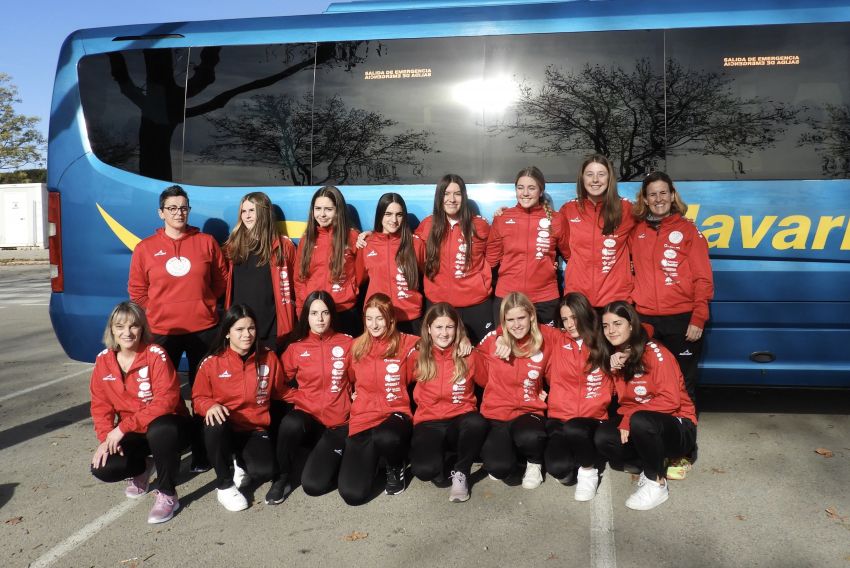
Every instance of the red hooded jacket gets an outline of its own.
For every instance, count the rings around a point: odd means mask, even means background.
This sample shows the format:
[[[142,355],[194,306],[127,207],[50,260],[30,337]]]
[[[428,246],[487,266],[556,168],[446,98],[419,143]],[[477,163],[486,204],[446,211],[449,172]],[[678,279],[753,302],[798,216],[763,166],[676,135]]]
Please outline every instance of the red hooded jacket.
[[[559,298],[556,276],[557,261],[556,256],[559,249],[564,257],[570,252],[562,228],[562,216],[556,212],[548,212],[541,206],[526,209],[518,205],[507,209],[493,221],[487,244],[487,262],[492,266],[499,266],[499,275],[495,293],[496,297],[504,297],[514,291],[522,292],[534,303],[549,301]]]
[[[348,245],[344,253],[343,272],[339,281],[331,282],[331,261],[333,249],[333,239],[332,228],[317,227],[317,236],[311,258],[310,269],[306,279],[302,280],[300,276],[300,266],[304,251],[304,238],[302,237],[298,246],[294,268],[295,280],[296,311],[299,315],[304,301],[309,294],[316,290],[323,290],[328,292],[334,300],[337,312],[345,311],[354,307],[357,299],[361,275],[356,273],[355,258],[356,244],[358,232],[353,229],[349,230]]]
[[[436,361],[437,375],[427,382],[416,380],[413,395],[417,406],[414,415],[414,425],[427,421],[446,420],[477,410],[477,401],[474,390],[474,385],[486,386],[487,377],[487,361],[481,354],[475,351],[465,358],[467,374],[456,383],[451,382],[455,371],[453,355],[453,348],[443,349],[433,347],[432,352]],[[412,355],[418,361],[419,351]]]
[[[292,284],[292,279],[295,274],[295,263],[296,249],[289,237],[280,235],[274,242],[271,259],[269,265],[270,275],[272,280],[276,313],[276,333],[278,344],[294,328],[295,318],[295,309],[294,288]],[[233,263],[228,261],[227,285],[225,300],[225,309],[229,309],[232,303],[233,281]],[[274,251],[279,248],[283,250],[283,265],[275,265],[276,254]]]
[[[653,411],[691,420],[696,426],[697,422],[694,406],[686,391],[683,377],[678,364],[670,351],[659,343],[651,340],[646,343],[645,351],[642,360],[645,370],[641,376],[636,375],[628,384],[618,373],[614,378],[619,404],[618,412],[623,418],[618,428],[630,431],[630,418],[636,412],[642,410]]]
[[[422,294],[418,288],[418,283],[407,283],[396,262],[396,257],[400,244],[400,235],[374,232],[368,238],[366,247],[357,251],[358,274],[366,275],[369,279],[366,295],[367,299],[377,292],[386,294],[391,300],[395,311],[397,321],[410,321],[422,316]],[[425,243],[417,236],[413,234],[413,249],[416,262],[421,273],[424,266],[424,255]]]
[[[490,227],[486,220],[476,215],[473,219],[474,233],[472,239],[471,263],[468,270],[464,270],[467,253],[462,231],[459,223],[450,226],[443,238],[440,251],[440,266],[436,278],[432,280],[426,276],[424,280],[424,290],[426,298],[433,303],[447,302],[456,307],[466,307],[480,304],[490,297],[492,290],[492,279],[491,268],[486,259],[486,250]],[[433,216],[427,216],[417,228],[416,233],[426,244],[433,221]]]
[[[210,328],[218,322],[216,308],[217,300],[226,290],[227,269],[225,260],[217,242],[209,235],[202,233],[195,227],[190,226],[180,239],[171,239],[161,227],[151,236],[138,243],[133,252],[129,271],[128,290],[130,298],[144,309],[152,332],[159,335],[186,334]]]
[[[124,378],[117,360],[116,352],[107,349],[100,352],[97,356],[90,380],[91,404],[91,413],[97,438],[101,443],[115,426],[115,417],[119,420],[117,425],[123,433],[135,432],[144,434],[152,420],[167,414],[188,415],[188,411],[181,397],[178,377],[164,349],[155,344],[149,345],[141,344],[128,372]]]
[[[271,400],[291,400],[292,393],[284,379],[281,366],[275,353],[265,348],[257,354],[253,354],[244,361],[235,351],[228,347],[222,353],[206,357],[199,366],[192,390],[192,402],[195,413],[204,416],[214,404],[218,403],[226,407],[230,413],[227,420],[235,431],[267,430],[270,424],[269,408]],[[254,364],[259,357],[259,365]]]
[[[418,337],[402,333],[396,356],[387,358],[383,356],[387,347],[387,341],[373,339],[370,352],[357,362],[352,356],[350,372],[351,381],[355,389],[356,397],[352,403],[349,430],[349,437],[377,426],[393,413],[400,413],[412,417],[408,388],[408,384],[412,374],[413,363],[411,353],[418,339]]]
[[[692,222],[679,214],[675,213],[663,219],[656,231],[644,221],[638,224],[632,232],[630,244],[635,274],[635,284],[633,295],[637,310],[640,314],[660,316],[692,312],[690,323],[703,329],[709,317],[708,305],[714,293],[713,277],[706,240]]]
[[[622,221],[614,234],[602,235],[602,203],[595,204],[588,199],[584,200],[584,209],[580,208],[577,199],[564,203],[560,210],[563,222],[563,228],[568,244],[564,292],[579,292],[585,295],[594,307],[602,307],[615,300],[630,300],[633,286],[629,255],[628,240],[634,224],[631,202],[622,198]]]
[[[560,344],[554,346],[546,373],[546,378],[549,385],[548,406],[548,417],[565,421],[580,417],[604,420],[608,418],[608,407],[611,401],[613,389],[613,382],[609,375],[597,368],[589,372],[585,371],[590,349],[564,333]]]
[[[295,408],[309,414],[318,420],[325,426],[331,428],[348,423],[351,404],[351,388],[349,376],[351,336],[341,333],[329,332],[319,336],[311,331],[307,337],[289,345],[282,357],[283,369],[287,380],[295,379],[299,386],[293,391],[292,398]]]

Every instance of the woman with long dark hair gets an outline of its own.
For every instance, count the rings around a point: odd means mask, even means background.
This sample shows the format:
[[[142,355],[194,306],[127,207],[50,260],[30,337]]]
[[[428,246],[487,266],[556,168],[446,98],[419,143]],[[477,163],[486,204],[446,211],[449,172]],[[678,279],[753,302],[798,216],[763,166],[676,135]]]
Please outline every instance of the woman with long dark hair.
[[[295,280],[296,308],[299,315],[307,295],[316,290],[325,290],[333,297],[336,307],[339,330],[354,336],[360,333],[362,323],[356,306],[360,276],[356,271],[356,252],[357,232],[350,221],[345,200],[341,192],[335,186],[325,186],[316,191],[312,197],[306,229],[299,243],[296,258],[297,275]]]
[[[463,502],[469,499],[469,477],[472,464],[480,452],[488,429],[488,423],[477,410],[475,384],[482,386],[486,383],[487,375],[486,363],[476,351],[465,357],[459,346],[465,337],[465,329],[456,311],[450,304],[442,302],[433,305],[425,312],[421,337],[416,351],[415,386],[413,394],[416,407],[413,419],[414,425],[411,444],[411,469],[413,474],[425,482],[443,477],[448,452],[453,452],[454,458],[450,476],[452,482],[449,497],[451,502]]]
[[[398,331],[395,320],[395,312],[388,296],[378,293],[368,298],[364,306],[364,332],[352,343],[350,377],[354,390],[349,423],[349,436],[343,454],[339,477],[339,492],[346,502],[353,505],[363,504],[368,500],[378,462],[381,457],[386,464],[386,493],[391,496],[405,491],[405,464],[412,428],[412,415],[408,390],[412,363],[408,360],[418,338]]]
[[[348,433],[348,424],[351,402],[351,390],[349,376],[351,337],[335,330],[334,323],[336,312],[333,299],[330,294],[318,289],[307,296],[290,344],[281,358],[285,377],[298,383],[292,394],[293,409],[281,421],[277,435],[277,454],[279,473],[265,497],[266,504],[278,504],[287,498],[295,484],[291,476],[296,455],[303,447],[310,451],[301,476],[302,487],[307,495],[321,495],[331,490],[335,485]]]
[[[228,511],[240,511],[248,507],[248,503],[240,488],[251,481],[260,482],[273,479],[275,468],[274,451],[269,433],[271,426],[270,408],[272,400],[284,401],[290,394],[275,352],[258,346],[254,313],[250,308],[242,304],[237,304],[228,309],[224,315],[208,356],[201,362],[192,392],[193,407],[196,413],[204,418],[204,434],[207,451],[216,473],[217,499]],[[236,465],[236,471],[231,472],[231,465]],[[247,477],[242,474],[242,468],[247,472]]]
[[[228,261],[228,277],[225,301],[225,310],[235,303],[250,306],[257,317],[258,344],[276,351],[283,348],[286,336],[292,331],[295,319],[295,309],[293,279],[296,250],[292,241],[277,230],[270,199],[264,192],[253,192],[245,195],[240,202],[238,219],[228,239],[223,246],[223,251]]]
[[[358,272],[369,278],[366,297],[370,297],[376,293],[383,293],[392,299],[399,330],[408,333],[418,335],[421,321],[423,297],[420,288],[420,277],[424,262],[425,242],[411,232],[408,222],[407,206],[402,196],[396,193],[385,193],[380,197],[376,209],[374,224],[374,231],[369,234],[364,248],[359,249],[357,254]]]
[[[626,300],[630,298],[633,286],[629,255],[628,240],[634,224],[631,203],[618,195],[615,171],[611,161],[603,155],[595,154],[584,159],[579,172],[577,183],[577,198],[562,205],[560,212],[568,246],[566,271],[564,279],[564,292],[579,292],[586,296],[593,306],[599,308],[615,300]]]
[[[474,214],[470,205],[465,183],[461,177],[453,174],[447,174],[441,178],[436,188],[432,215],[425,218],[416,229],[416,234],[425,241],[424,293],[427,301],[426,306],[439,302],[447,302],[455,307],[464,322],[471,341],[476,345],[493,326],[492,301],[492,279],[491,268],[486,259],[486,244],[490,229],[486,219]]]
[[[615,468],[622,468],[627,462],[642,469],[636,490],[626,501],[626,507],[637,510],[649,510],[665,502],[669,495],[665,464],[665,459],[687,455],[694,448],[697,430],[697,421],[693,404],[687,393],[679,366],[670,351],[659,342],[649,339],[634,308],[626,302],[618,301],[605,306],[602,316],[602,323],[605,340],[594,364],[613,376],[618,399],[620,420],[603,424],[596,430],[595,439],[596,446]]]

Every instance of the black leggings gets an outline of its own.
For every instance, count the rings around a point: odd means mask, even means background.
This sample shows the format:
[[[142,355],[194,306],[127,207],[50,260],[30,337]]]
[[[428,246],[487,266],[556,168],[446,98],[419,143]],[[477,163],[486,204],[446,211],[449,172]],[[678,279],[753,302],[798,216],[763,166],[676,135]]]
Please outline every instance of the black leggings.
[[[350,505],[361,505],[369,500],[379,458],[383,457],[388,466],[399,467],[403,464],[408,451],[412,428],[411,418],[401,413],[394,413],[377,426],[368,430],[360,432],[347,439],[340,469],[338,486],[341,497]]]
[[[654,481],[660,477],[666,477],[665,458],[678,458],[686,455],[694,448],[696,437],[696,427],[690,420],[652,411],[638,411],[631,416],[629,439],[626,444],[622,444],[616,420],[606,422],[596,429],[595,443],[599,452],[608,459],[614,469],[622,469],[624,463],[634,464],[641,468],[647,478]]]
[[[663,316],[656,316],[640,315],[640,321],[651,324],[654,328],[653,337],[659,341],[672,352],[683,374],[686,389],[691,400],[695,403],[696,388],[698,381],[698,364],[702,353],[703,337],[694,342],[686,341],[685,337],[690,321],[692,312]]]
[[[242,464],[251,478],[256,481],[265,481],[273,478],[275,466],[274,453],[271,440],[268,432],[264,430],[246,431],[235,431],[227,421],[222,424],[205,425],[204,432],[206,447],[217,477],[217,489],[225,489],[233,486],[233,476],[231,467],[234,457]]]
[[[291,410],[281,422],[278,431],[276,449],[280,477],[284,478],[292,473],[295,460],[300,449],[305,448],[311,449],[301,476],[301,484],[306,494],[315,496],[325,494],[335,487],[342,457],[348,435],[348,424],[333,428],[327,428],[310,414],[300,410]]]
[[[144,472],[146,468],[146,457],[152,454],[157,474],[157,485],[160,492],[170,496],[175,495],[175,483],[179,470],[181,451],[189,445],[191,425],[189,417],[170,414],[158,417],[150,423],[145,434],[130,432],[125,435],[120,443],[123,454],[110,454],[104,465],[98,468],[91,467],[92,474],[101,481],[114,482],[136,476]]]
[[[568,476],[580,466],[589,468],[597,465],[601,460],[594,444],[594,435],[597,429],[603,422],[594,418],[578,417],[566,421],[550,418],[546,426],[548,437],[544,458],[546,471],[556,479],[562,479]]]
[[[410,454],[411,458],[411,468],[413,475],[424,481],[430,481],[443,474],[447,450],[454,450],[456,454],[453,470],[458,471],[468,476],[473,462],[479,455],[489,427],[488,422],[476,410],[447,420],[428,421],[417,424],[413,429]]]
[[[481,452],[484,467],[490,475],[499,479],[503,479],[509,476],[516,467],[518,456],[527,462],[542,464],[546,438],[546,432],[544,420],[541,416],[530,414],[524,414],[510,421],[489,420],[490,429]]]

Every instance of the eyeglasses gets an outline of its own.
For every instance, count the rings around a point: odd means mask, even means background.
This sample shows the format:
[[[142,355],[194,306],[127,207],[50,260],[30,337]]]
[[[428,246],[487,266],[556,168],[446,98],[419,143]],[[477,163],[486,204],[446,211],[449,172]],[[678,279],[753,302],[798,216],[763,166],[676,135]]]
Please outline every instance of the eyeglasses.
[[[188,214],[192,207],[186,206],[180,206],[182,207],[174,206],[170,206],[168,207],[163,207],[162,210],[166,211],[173,216],[178,214],[178,212],[184,214]]]

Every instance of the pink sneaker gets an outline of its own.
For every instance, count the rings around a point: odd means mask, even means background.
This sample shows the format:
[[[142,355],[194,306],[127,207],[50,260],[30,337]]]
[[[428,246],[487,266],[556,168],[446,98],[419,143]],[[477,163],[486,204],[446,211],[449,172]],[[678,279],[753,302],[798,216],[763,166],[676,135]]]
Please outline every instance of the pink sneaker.
[[[148,518],[148,523],[151,524],[163,523],[171,519],[180,506],[179,502],[176,495],[169,496],[157,490],[154,492],[156,496],[154,505],[150,511]]]
[[[152,457],[146,457],[146,467],[144,472],[138,475],[128,479],[128,485],[125,489],[125,496],[131,499],[137,499],[145,495],[148,491],[150,478],[154,470],[154,463]]]

